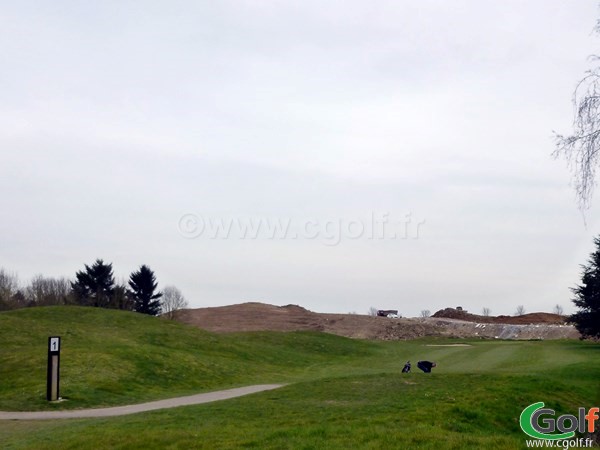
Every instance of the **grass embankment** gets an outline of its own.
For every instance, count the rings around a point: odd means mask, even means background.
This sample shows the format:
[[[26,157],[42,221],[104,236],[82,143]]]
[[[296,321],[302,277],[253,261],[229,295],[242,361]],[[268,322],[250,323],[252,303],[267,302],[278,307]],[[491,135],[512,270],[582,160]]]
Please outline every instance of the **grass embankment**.
[[[4,379],[24,390],[30,385],[44,391],[46,336],[54,333],[63,335],[63,394],[70,397],[69,405],[119,404],[131,399],[142,400],[252,383],[291,382],[285,388],[227,401],[106,419],[0,423],[0,440],[3,448],[59,449],[98,448],[341,448],[523,448],[526,436],[519,430],[518,417],[524,407],[540,400],[561,413],[575,413],[578,406],[600,406],[600,345],[573,341],[529,342],[471,341],[472,347],[427,347],[449,341],[364,342],[315,333],[264,333],[217,336],[188,327],[126,313],[73,308],[75,312],[61,309],[33,310],[0,315],[0,342],[10,348],[0,351],[3,363],[7,355],[43,353],[34,363],[25,356],[1,371],[0,401],[20,407],[44,404],[36,395],[30,397],[5,386]],[[439,361],[433,374],[398,374],[406,358],[414,362],[421,357]],[[100,358],[116,370],[108,390],[98,374],[112,372],[96,362],[93,368],[81,368],[86,363]],[[22,376],[30,380],[36,370],[42,374],[42,383],[18,381]],[[62,331],[48,328],[57,315],[63,317]],[[19,338],[11,339],[5,328],[7,322]],[[85,349],[95,358],[79,359]],[[41,339],[35,351],[29,348]],[[67,358],[74,364],[68,369]],[[180,373],[189,369],[191,376]]]
[[[349,340],[330,335],[310,333],[260,333],[240,335],[218,335],[174,322],[135,313],[95,308],[69,307],[49,307],[25,309],[0,314],[0,410],[50,410],[119,405],[251,384],[298,380],[308,375],[312,366],[324,367],[373,354],[378,348],[374,344]],[[68,400],[59,404],[47,404],[46,399],[47,338],[52,335],[61,335],[61,396]]]

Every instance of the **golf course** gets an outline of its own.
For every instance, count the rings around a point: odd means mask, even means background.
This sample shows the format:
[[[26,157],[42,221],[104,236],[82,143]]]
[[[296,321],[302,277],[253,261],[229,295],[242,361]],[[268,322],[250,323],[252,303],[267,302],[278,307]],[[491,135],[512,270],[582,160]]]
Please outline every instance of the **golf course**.
[[[0,313],[0,411],[57,411],[124,406],[248,386],[278,384],[282,387],[226,400],[112,417],[45,420],[0,420],[0,441],[2,449],[162,448],[351,449],[415,448],[448,449],[480,448],[499,449],[526,448],[526,436],[519,427],[519,416],[524,407],[541,401],[561,415],[600,405],[600,344],[575,340],[525,341],[426,338],[400,341],[366,341],[316,332],[280,332],[210,333],[196,327],[132,312],[71,306],[29,308]],[[60,402],[46,402],[47,337],[61,336]],[[415,369],[420,358],[438,362],[431,375]],[[412,373],[399,373],[407,359],[414,363]]]

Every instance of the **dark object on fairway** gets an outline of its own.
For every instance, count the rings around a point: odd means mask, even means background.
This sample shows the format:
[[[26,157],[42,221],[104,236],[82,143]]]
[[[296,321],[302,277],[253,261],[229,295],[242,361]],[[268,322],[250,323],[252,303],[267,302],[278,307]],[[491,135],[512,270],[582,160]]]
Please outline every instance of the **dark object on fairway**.
[[[435,362],[423,361],[418,361],[417,366],[421,370],[426,373],[430,373],[433,367],[437,367]]]
[[[409,373],[411,369],[411,365],[410,361],[407,361],[402,370],[402,373]]]

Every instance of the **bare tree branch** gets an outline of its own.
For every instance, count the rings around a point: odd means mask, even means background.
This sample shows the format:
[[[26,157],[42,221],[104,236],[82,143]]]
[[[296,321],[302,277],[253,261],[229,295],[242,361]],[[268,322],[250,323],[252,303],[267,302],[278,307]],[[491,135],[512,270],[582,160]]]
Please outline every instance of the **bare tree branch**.
[[[553,154],[553,158],[564,157],[573,173],[574,185],[579,206],[582,211],[589,208],[596,183],[595,179],[600,151],[600,57],[593,55],[589,59],[596,65],[585,73],[585,75],[575,88],[572,99],[574,113],[572,134],[566,135],[555,133],[555,143],[556,147]],[[593,31],[600,33],[600,20]]]
[[[519,305],[516,310],[515,314],[513,315],[517,316],[521,316],[524,315],[526,311],[523,305]]]
[[[174,286],[168,286],[164,288],[161,303],[162,314],[169,319],[174,319],[175,311],[180,309],[184,309],[188,307],[188,303],[179,289]]]

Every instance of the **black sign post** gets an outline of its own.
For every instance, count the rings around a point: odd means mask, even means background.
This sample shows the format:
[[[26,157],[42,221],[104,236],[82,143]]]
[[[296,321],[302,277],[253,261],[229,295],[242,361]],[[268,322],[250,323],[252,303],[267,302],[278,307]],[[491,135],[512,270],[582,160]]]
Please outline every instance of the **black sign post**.
[[[47,379],[47,401],[57,401],[59,398],[59,380],[60,358],[60,337],[56,336],[48,337],[48,356]]]

